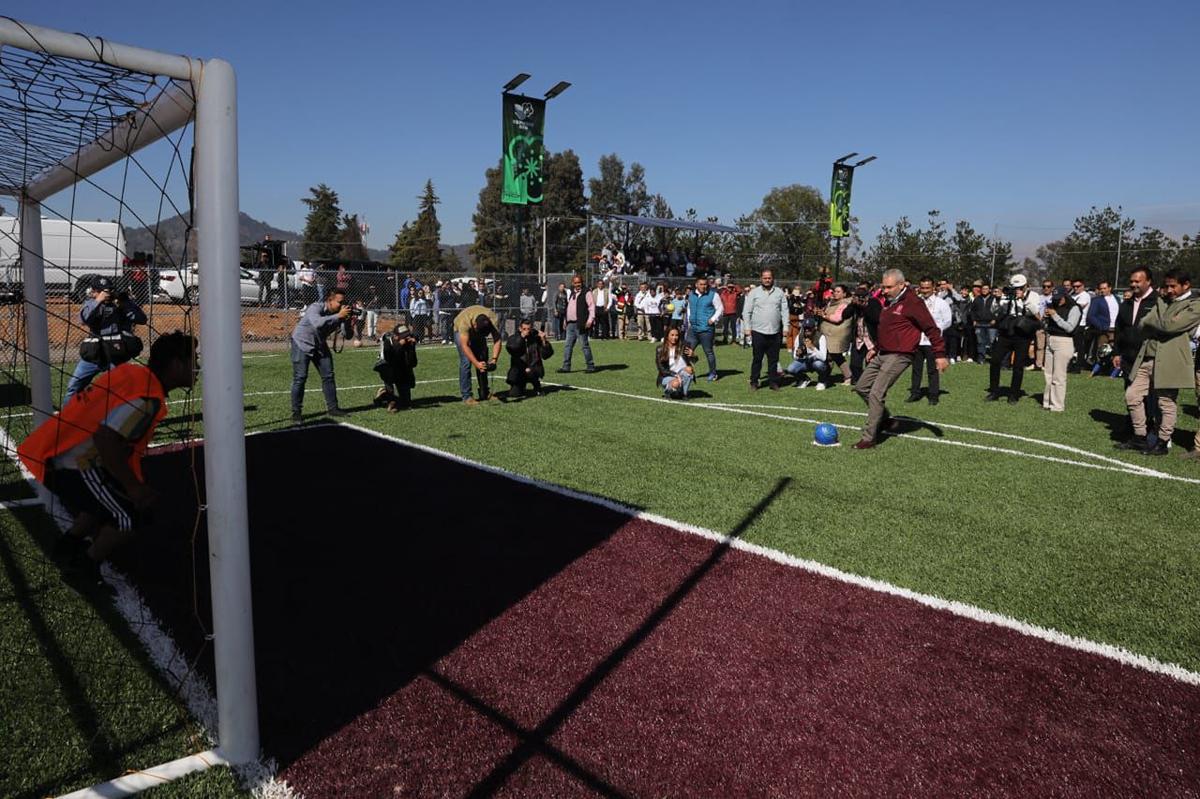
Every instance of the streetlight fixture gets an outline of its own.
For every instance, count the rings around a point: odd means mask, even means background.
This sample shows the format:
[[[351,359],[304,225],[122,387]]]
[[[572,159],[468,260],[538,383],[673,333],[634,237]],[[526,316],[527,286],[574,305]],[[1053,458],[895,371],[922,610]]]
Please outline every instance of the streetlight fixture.
[[[560,81],[544,94],[544,100],[550,100],[556,97],[572,85],[570,82],[564,81]]]
[[[519,73],[508,82],[502,88],[504,92],[510,92],[526,81],[532,76],[528,73]]]

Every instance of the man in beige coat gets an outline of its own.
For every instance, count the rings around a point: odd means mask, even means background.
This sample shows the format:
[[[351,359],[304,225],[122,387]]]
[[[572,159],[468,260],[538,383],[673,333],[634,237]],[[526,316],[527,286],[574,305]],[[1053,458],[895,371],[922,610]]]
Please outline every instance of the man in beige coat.
[[[1194,386],[1193,360],[1189,343],[1189,335],[1200,323],[1200,299],[1192,294],[1190,274],[1177,269],[1167,273],[1164,280],[1165,299],[1160,299],[1138,324],[1146,338],[1131,369],[1132,380],[1125,395],[1134,433],[1132,440],[1119,444],[1118,448],[1140,451],[1147,455],[1165,455],[1174,430],[1178,412],[1176,398],[1180,389]],[[1151,391],[1155,392],[1162,416],[1156,445],[1148,444],[1146,417],[1143,400]],[[1195,448],[1184,457],[1196,458]]]

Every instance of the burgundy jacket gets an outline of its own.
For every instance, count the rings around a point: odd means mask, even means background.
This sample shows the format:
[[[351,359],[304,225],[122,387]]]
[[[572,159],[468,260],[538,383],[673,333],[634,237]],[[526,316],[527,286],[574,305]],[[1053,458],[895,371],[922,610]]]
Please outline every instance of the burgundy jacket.
[[[918,349],[922,332],[928,337],[935,358],[946,358],[945,344],[940,331],[925,304],[910,287],[906,287],[895,301],[886,304],[880,315],[877,346],[881,353],[893,353],[912,354]]]

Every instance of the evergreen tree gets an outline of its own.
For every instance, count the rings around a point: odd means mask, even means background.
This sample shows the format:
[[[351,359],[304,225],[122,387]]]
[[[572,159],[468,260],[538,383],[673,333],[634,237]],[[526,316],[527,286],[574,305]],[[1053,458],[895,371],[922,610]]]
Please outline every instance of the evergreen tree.
[[[332,260],[338,258],[340,234],[339,224],[342,219],[342,214],[338,204],[338,195],[323,182],[314,187],[309,189],[311,196],[302,199],[303,203],[309,207],[303,236],[304,240],[302,248],[303,258],[310,260]]]
[[[409,222],[405,221],[397,233],[393,242],[389,247],[389,262],[400,271],[409,272],[414,271],[416,254],[413,245],[413,229]]]
[[[363,243],[361,231],[357,215],[345,215],[342,221],[342,227],[338,235],[339,246],[338,259],[347,261],[369,260],[369,256]]]
[[[416,220],[412,227],[410,242],[415,271],[435,271],[443,268],[443,259],[440,244],[441,227],[437,217],[436,206],[440,203],[431,180],[427,180],[422,194],[419,198],[419,208]]]

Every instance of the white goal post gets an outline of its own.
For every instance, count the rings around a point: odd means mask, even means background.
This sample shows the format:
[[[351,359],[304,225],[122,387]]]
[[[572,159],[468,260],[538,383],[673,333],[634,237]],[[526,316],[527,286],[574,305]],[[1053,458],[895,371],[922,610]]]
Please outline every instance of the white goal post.
[[[220,59],[204,60],[166,54],[0,18],[0,46],[4,55],[21,50],[31,59],[65,59],[83,66],[99,64],[171,80],[158,95],[64,158],[44,149],[34,153],[29,141],[38,141],[39,131],[6,129],[0,133],[0,162],[11,164],[19,156],[22,169],[0,168],[0,194],[16,197],[20,205],[20,241],[32,403],[35,423],[52,414],[51,363],[42,252],[41,205],[45,200],[194,121],[193,204],[199,259],[210,266],[200,284],[200,343],[204,366],[202,401],[205,424],[205,475],[218,715],[218,748],[148,770],[157,776],[141,786],[134,775],[94,789],[93,795],[120,795],[163,781],[159,774],[177,776],[218,763],[250,763],[260,757],[255,674],[247,518],[239,282],[237,108],[235,74],[230,64]],[[20,147],[24,136],[25,152],[4,158],[3,148]]]

